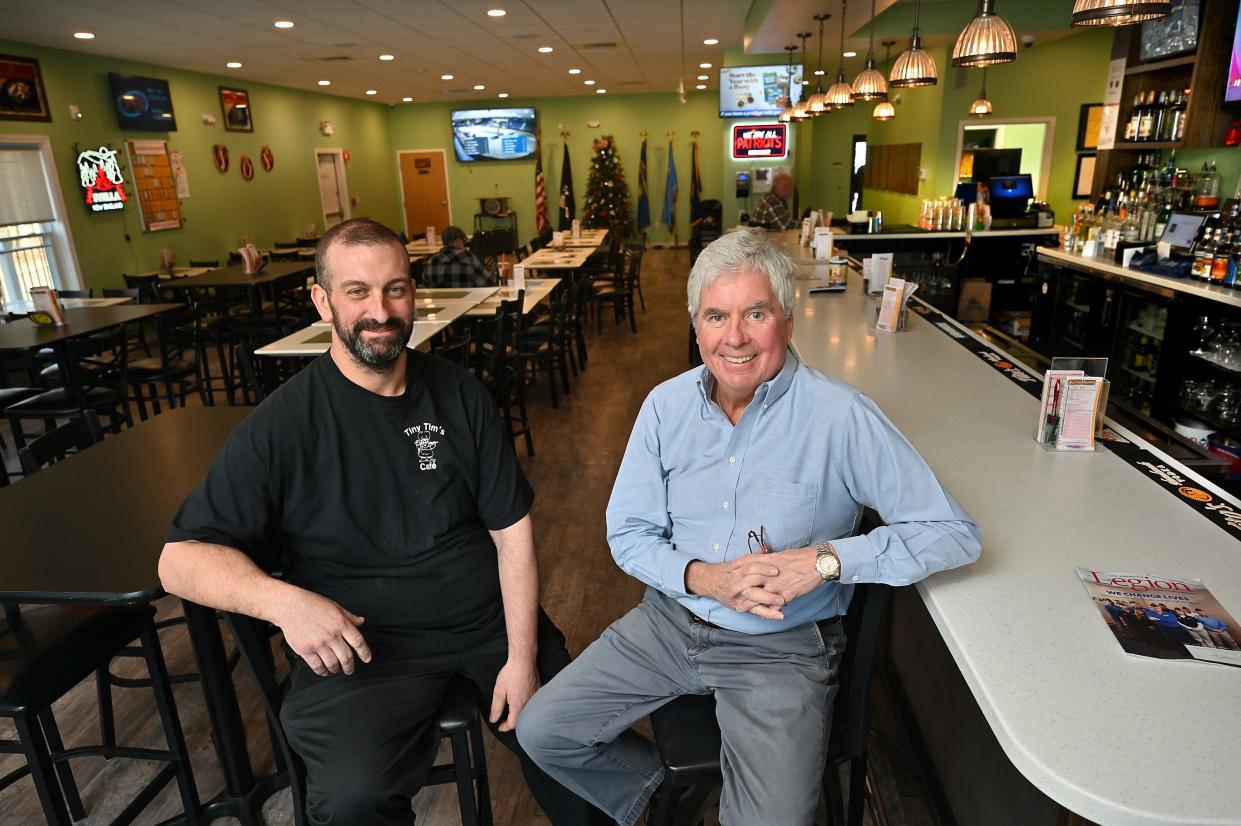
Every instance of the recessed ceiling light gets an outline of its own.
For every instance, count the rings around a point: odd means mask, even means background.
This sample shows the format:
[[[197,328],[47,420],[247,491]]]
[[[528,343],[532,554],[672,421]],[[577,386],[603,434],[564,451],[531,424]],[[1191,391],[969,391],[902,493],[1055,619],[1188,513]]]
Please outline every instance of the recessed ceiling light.
[[[498,94],[499,99],[500,98],[508,98],[510,94],[506,92],[502,92]]]
[[[704,90],[708,87],[704,84],[697,84],[695,88],[698,90]]]
[[[703,44],[709,46],[718,45],[719,40],[715,38],[708,38],[703,40]]]
[[[842,53],[844,58],[849,58],[857,56],[857,52],[850,50],[851,51],[846,51]]]
[[[402,101],[408,103],[413,101],[412,97],[407,96],[402,98]]]
[[[226,67],[232,69],[242,68],[242,63],[233,61],[226,63]]]
[[[822,69],[817,69],[814,73],[815,76],[823,76],[826,72]]]
[[[708,62],[703,62],[705,63],[700,63],[700,68],[704,69],[708,69],[712,68],[712,64]]]
[[[486,89],[485,85],[481,84],[477,84],[472,87],[476,91],[480,91]]]
[[[507,13],[505,9],[499,8],[495,8],[487,10],[487,15],[490,17],[497,18],[505,16]]]
[[[454,79],[454,75],[446,73],[441,75],[441,80],[449,81]]]
[[[391,61],[395,59],[395,56],[391,54],[379,54],[379,60],[384,61]]]
[[[365,91],[365,95],[372,96],[378,94],[377,90],[370,89]]]
[[[94,33],[83,31],[79,32],[75,32],[73,35],[74,38],[82,40],[91,40],[95,38]]]
[[[607,90],[603,88],[601,88],[596,90],[596,94],[606,94]]]
[[[293,21],[285,20],[276,20],[273,24],[276,28],[283,29],[292,29],[295,25]]]
[[[550,53],[554,51],[553,47],[549,46],[540,46],[537,51],[544,54]]]
[[[709,76],[704,74],[705,75],[701,75],[697,76],[697,80],[704,81],[709,80]]]
[[[592,79],[590,79],[583,81],[585,85],[592,86],[596,84],[596,81]]]
[[[329,80],[319,80],[318,83],[319,86],[329,86],[331,85],[331,81]]]
[[[581,68],[570,68],[567,72],[572,75],[577,75],[581,73]]]

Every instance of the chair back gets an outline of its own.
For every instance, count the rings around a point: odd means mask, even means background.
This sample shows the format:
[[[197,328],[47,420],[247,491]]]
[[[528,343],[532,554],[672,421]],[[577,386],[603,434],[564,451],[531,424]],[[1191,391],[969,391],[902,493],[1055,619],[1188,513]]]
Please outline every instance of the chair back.
[[[136,288],[103,288],[102,293],[102,297],[107,298],[127,298],[131,299],[136,303],[140,303],[141,291]]]
[[[83,388],[106,388],[117,391],[123,399],[128,395],[128,334],[126,325],[120,324],[85,338],[72,339],[67,342],[70,360],[79,363]]]
[[[207,268],[214,269],[219,268],[220,264],[219,259],[208,259],[196,260],[192,259],[188,261],[188,266],[192,268]]]
[[[295,240],[299,247],[316,247],[319,242],[320,238],[299,237]],[[407,239],[402,241],[403,244],[408,243]]]
[[[302,246],[299,241],[294,241],[290,242],[286,241],[278,241],[273,244],[273,249],[296,249]]]
[[[101,441],[103,434],[97,414],[91,410],[86,410],[71,418],[67,423],[60,426],[30,442],[18,452],[20,462],[24,475],[29,476],[35,473],[45,466],[64,459],[71,450],[81,451]]]
[[[229,251],[227,259],[228,266],[235,266],[244,264],[244,260],[240,253],[236,251]]]
[[[159,303],[161,298],[159,292],[159,276],[155,274],[149,275],[137,275],[123,274],[123,279],[127,288],[139,290],[139,303]]]
[[[847,642],[840,667],[841,681],[834,705],[832,742],[852,757],[862,757],[866,752],[866,741],[869,729],[869,693],[879,649],[878,643],[884,617],[890,600],[893,587],[882,583],[853,585],[854,592],[843,622]]]
[[[57,291],[57,295],[62,298],[92,298],[94,293],[93,289],[61,289]]]
[[[431,354],[445,359],[465,369],[469,369],[471,336],[471,331],[466,329],[462,338],[442,345],[433,349]]]

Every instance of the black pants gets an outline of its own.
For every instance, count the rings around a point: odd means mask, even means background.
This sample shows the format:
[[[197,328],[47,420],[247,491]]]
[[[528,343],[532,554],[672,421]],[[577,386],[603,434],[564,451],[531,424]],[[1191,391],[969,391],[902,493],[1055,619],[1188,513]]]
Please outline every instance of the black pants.
[[[434,759],[439,740],[435,719],[451,676],[460,673],[479,686],[484,720],[488,716],[495,680],[507,657],[507,637],[502,633],[482,645],[449,654],[419,655],[408,651],[374,650],[372,663],[359,663],[353,675],[316,676],[300,658],[280,716],[291,747],[299,754],[307,767],[307,816],[311,824],[411,824],[410,800],[420,787]],[[498,740],[518,756],[524,777],[538,803],[555,826],[582,826],[613,823],[608,817],[550,778],[525,755],[513,732],[502,733],[491,727]],[[544,684],[570,662],[563,635],[540,610],[537,666]]]

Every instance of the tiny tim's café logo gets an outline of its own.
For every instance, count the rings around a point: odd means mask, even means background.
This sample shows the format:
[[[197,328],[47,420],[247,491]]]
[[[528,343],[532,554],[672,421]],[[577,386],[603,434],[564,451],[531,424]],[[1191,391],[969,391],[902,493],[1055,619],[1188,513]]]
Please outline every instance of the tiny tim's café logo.
[[[734,125],[732,133],[732,158],[737,159],[760,158],[783,158],[787,156],[787,125],[782,123],[760,124]]]
[[[97,150],[89,150],[81,152],[77,159],[80,183],[84,191],[84,201],[92,212],[102,212],[122,209],[128,197],[121,186],[124,182],[117,159],[117,151],[102,146]]]

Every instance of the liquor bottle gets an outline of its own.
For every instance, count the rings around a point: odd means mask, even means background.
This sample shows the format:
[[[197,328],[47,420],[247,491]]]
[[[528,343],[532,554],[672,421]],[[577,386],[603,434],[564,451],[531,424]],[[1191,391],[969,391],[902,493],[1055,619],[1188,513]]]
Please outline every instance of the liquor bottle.
[[[1233,236],[1231,232],[1224,234],[1222,240],[1219,240],[1224,230],[1216,230],[1217,243],[1212,266],[1212,281],[1217,284],[1230,286],[1235,282],[1234,251]]]
[[[1140,114],[1138,123],[1136,140],[1142,142],[1151,141],[1153,118],[1155,112],[1154,97],[1154,92],[1152,91],[1146,95],[1145,101],[1140,110]]]
[[[1177,101],[1173,108],[1173,114],[1170,141],[1180,141],[1183,139],[1185,126],[1188,102],[1188,90],[1184,90],[1178,96]]]
[[[1222,187],[1222,178],[1216,170],[1215,162],[1203,163],[1203,170],[1198,182],[1196,190],[1195,207],[1200,210],[1211,210],[1218,209],[1220,192]]]
[[[1165,91],[1161,91],[1156,102],[1152,121],[1151,136],[1151,141],[1161,141],[1165,139],[1169,110],[1169,94]]]
[[[1195,257],[1194,262],[1197,268],[1197,279],[1204,282],[1211,282],[1216,248],[1218,243],[1218,235],[1208,235],[1199,249],[1195,251]]]
[[[1139,122],[1142,108],[1142,96],[1140,93],[1135,95],[1133,104],[1131,110],[1130,116],[1125,125],[1124,132],[1124,141],[1131,142],[1137,140],[1138,122]]]
[[[1138,228],[1133,216],[1131,207],[1126,206],[1122,206],[1119,212],[1118,225],[1119,239],[1117,240],[1131,243],[1139,240]]]

